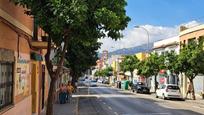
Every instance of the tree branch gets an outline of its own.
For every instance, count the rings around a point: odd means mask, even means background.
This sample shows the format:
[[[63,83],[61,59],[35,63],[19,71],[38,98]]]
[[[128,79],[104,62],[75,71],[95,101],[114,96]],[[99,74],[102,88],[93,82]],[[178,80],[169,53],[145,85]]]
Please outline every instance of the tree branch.
[[[69,37],[64,37],[64,45],[62,53],[60,58],[61,58],[58,64],[57,70],[56,71],[56,75],[59,75],[59,74],[61,71],[65,57],[65,55],[68,45],[68,41]],[[55,76],[57,77],[59,76],[57,76]]]
[[[49,35],[48,40],[47,52],[45,56],[45,61],[47,66],[46,66],[51,78],[53,79],[53,76],[52,75],[54,74],[53,70],[53,66],[51,60],[50,59],[51,47],[51,43],[52,41],[50,36]]]

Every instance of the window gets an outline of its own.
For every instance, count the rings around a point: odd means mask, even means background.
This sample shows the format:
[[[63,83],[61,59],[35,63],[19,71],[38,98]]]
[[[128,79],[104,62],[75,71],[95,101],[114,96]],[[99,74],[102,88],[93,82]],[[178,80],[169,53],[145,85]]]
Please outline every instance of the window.
[[[195,42],[196,38],[190,38],[192,39],[188,39],[188,43],[191,44],[189,43]]]
[[[202,42],[201,41],[203,42],[204,38],[204,36],[200,36],[198,39],[198,42]]]
[[[4,63],[0,62],[0,110],[5,107],[13,103],[13,64],[11,63],[6,63],[8,62]]]

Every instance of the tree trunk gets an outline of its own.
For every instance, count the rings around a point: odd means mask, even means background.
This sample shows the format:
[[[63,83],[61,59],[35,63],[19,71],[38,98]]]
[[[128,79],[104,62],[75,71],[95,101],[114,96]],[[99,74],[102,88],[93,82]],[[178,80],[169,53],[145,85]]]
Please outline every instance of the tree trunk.
[[[191,86],[192,84],[192,99],[195,100],[196,100],[194,87],[193,79],[189,79],[190,81]]]
[[[155,93],[158,87],[157,76],[157,75],[156,73],[155,77],[154,81],[155,79]]]
[[[129,72],[131,73],[131,82],[133,82],[133,72]]]
[[[55,79],[51,79],[49,91],[47,103],[46,115],[53,115],[53,102],[55,91],[55,86],[56,80]]]
[[[56,81],[59,77],[60,73],[62,70],[63,63],[64,61],[65,55],[67,48],[68,44],[68,40],[66,37],[64,43],[64,47],[61,53],[61,57],[59,62],[58,62],[56,71],[53,71],[53,65],[51,59],[50,61],[51,48],[51,44],[52,40],[50,36],[49,35],[48,39],[47,54],[46,52],[45,58],[46,66],[51,79],[49,91],[48,95],[47,106],[46,115],[53,115],[53,99],[55,91],[55,85]]]

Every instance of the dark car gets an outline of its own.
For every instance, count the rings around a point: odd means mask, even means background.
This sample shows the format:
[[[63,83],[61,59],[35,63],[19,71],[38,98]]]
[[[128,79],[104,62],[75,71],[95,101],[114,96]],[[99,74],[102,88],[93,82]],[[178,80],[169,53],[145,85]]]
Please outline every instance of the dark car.
[[[150,93],[150,89],[142,82],[138,82],[135,84],[133,84],[132,89],[133,92],[142,93],[149,94]]]

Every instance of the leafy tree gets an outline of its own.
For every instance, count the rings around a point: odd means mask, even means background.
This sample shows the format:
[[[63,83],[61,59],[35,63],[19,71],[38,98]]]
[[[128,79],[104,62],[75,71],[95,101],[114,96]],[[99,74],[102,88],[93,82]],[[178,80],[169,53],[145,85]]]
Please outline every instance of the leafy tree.
[[[112,75],[112,71],[113,71],[112,67],[108,67],[102,70],[102,74],[103,76],[107,76],[107,77]]]
[[[147,78],[152,76],[152,71],[151,73],[150,66],[151,66],[148,60],[145,59],[145,60],[140,61],[138,64],[137,74],[140,75],[145,76]]]
[[[165,63],[166,69],[170,71],[171,73],[171,74],[175,75],[175,76],[178,80],[178,77],[180,73],[181,69],[179,64],[178,63],[178,57],[179,55],[174,52],[176,51],[169,51],[171,52],[166,52],[165,55]],[[173,76],[174,80],[175,80],[175,79]]]
[[[177,62],[181,72],[185,74],[189,80],[191,85],[193,86],[192,93],[194,101],[196,99],[195,96],[194,86],[193,79],[200,73],[204,74],[204,57],[203,42],[199,42],[199,44],[196,43],[198,42],[193,41],[186,45],[183,45],[182,50],[181,48],[180,55],[178,57],[178,62]]]
[[[94,76],[98,77],[101,76],[100,70],[97,70],[94,74]]]
[[[83,41],[72,40],[68,46],[68,49],[66,49],[70,52],[67,52],[65,56],[67,61],[68,61],[67,67],[71,68],[71,73],[73,82],[77,80],[82,74],[83,73],[92,66],[96,64],[96,60],[98,59],[97,55],[97,51],[100,46],[100,42],[99,44],[95,39],[88,40],[90,39],[86,39],[86,41],[82,42]]]
[[[98,76],[107,77],[112,75],[112,71],[113,71],[112,67],[108,67],[106,68],[101,70],[97,70],[95,73],[95,76]]]
[[[149,57],[145,60],[144,61],[143,63],[142,61],[142,66],[140,66],[139,73],[147,77],[154,76],[155,76],[155,92],[157,88],[158,83],[157,85],[157,76],[159,72],[161,69],[165,69],[165,65],[164,60],[165,62],[165,57],[162,53],[162,55],[158,55],[157,53],[151,53]]]
[[[53,115],[53,98],[55,89],[55,85],[56,81],[60,76],[62,69],[63,63],[65,59],[65,55],[68,45],[69,41],[72,39],[77,39],[81,40],[89,38],[96,39],[100,38],[109,37],[116,40],[122,36],[120,31],[126,28],[130,18],[126,14],[125,8],[126,4],[126,0],[84,0],[12,0],[16,5],[20,5],[28,9],[26,13],[33,16],[38,24],[48,35],[48,42],[47,53],[45,57],[46,61],[46,65],[51,78],[50,86],[49,90],[47,108],[46,115]],[[55,72],[53,69],[52,59],[50,59],[51,47],[52,41],[56,45],[60,55],[60,59],[57,63],[58,66]]]
[[[139,59],[134,55],[130,56],[132,55],[127,55],[129,56],[125,56],[124,60],[120,63],[120,67],[121,69],[124,73],[128,71],[131,73],[131,80],[133,80],[133,71],[136,69],[139,62]]]
[[[178,76],[180,72],[180,67],[179,69],[180,66],[178,64],[178,56],[180,55],[178,55],[173,51],[169,52],[166,52],[165,57],[165,63],[166,69],[170,70],[171,72],[176,74]]]

